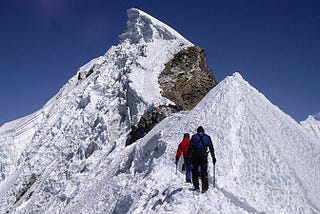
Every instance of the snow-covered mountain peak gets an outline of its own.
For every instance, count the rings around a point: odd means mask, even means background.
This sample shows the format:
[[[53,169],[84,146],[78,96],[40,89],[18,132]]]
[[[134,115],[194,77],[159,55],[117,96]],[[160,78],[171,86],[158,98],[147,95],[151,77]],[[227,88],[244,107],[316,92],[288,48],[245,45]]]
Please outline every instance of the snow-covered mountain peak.
[[[316,117],[314,116],[316,115],[309,115],[307,119],[306,120],[314,122],[315,121],[317,121]]]
[[[163,23],[157,19],[144,12],[136,8],[132,8],[127,11],[128,15],[127,30],[122,34],[120,36],[121,41],[130,41],[130,43],[138,43],[142,41],[145,42],[151,42],[157,39],[167,40],[178,39],[183,43],[191,44],[188,40],[187,40],[176,31],[167,25]]]
[[[186,40],[173,29],[138,9],[130,9],[128,13],[129,18],[127,31],[120,36],[121,40],[119,44],[110,48],[104,55],[92,60],[79,68],[77,72],[45,106],[34,114],[13,123],[9,123],[0,129],[0,213],[14,209],[37,210],[34,204],[29,200],[31,196],[46,210],[52,201],[39,195],[43,194],[50,197],[59,194],[57,203],[64,206],[79,193],[82,177],[88,178],[96,172],[95,168],[99,162],[109,159],[108,154],[111,153],[127,158],[116,151],[123,151],[127,135],[133,125],[149,110],[159,106],[164,106],[174,103],[162,95],[158,79],[166,64],[184,49],[190,48],[193,44]],[[46,188],[44,192],[34,194],[30,188]],[[52,212],[63,208],[58,205],[48,209]],[[24,203],[22,197],[27,197],[28,208]],[[66,167],[61,175],[62,166]],[[68,173],[65,177],[64,172]],[[28,190],[30,194],[26,194]]]
[[[313,116],[309,115],[307,119],[304,121],[300,122],[301,125],[310,133],[317,138],[320,139],[320,121],[316,119],[316,115]],[[319,114],[318,115],[319,117]]]
[[[217,88],[214,90],[219,91],[225,93],[229,93],[229,91],[233,91],[237,90],[239,93],[239,91],[244,90],[250,88],[250,90],[255,90],[256,92],[256,89],[252,87],[251,86],[242,76],[239,72],[235,72],[230,76],[227,77],[216,86]],[[233,95],[237,96],[238,95],[237,93],[233,93]],[[215,91],[211,91],[208,93],[215,93]],[[211,95],[206,95],[209,96]]]
[[[222,87],[232,88],[234,87],[237,85],[242,84],[246,84],[247,86],[251,86],[250,85],[242,76],[239,72],[234,72],[231,76],[227,76],[223,81],[222,79],[221,83],[217,86]],[[232,86],[233,84],[233,87]]]
[[[27,117],[8,124],[0,129],[0,213],[257,213],[320,213],[319,187],[320,146],[316,137],[310,137],[306,131],[289,116],[284,113],[253,87],[237,72],[226,78],[211,90],[193,110],[176,113],[162,120],[133,144],[125,146],[129,131],[144,113],[157,106],[172,104],[172,100],[162,96],[158,80],[167,63],[176,57],[184,59],[180,52],[193,46],[174,30],[147,14],[137,9],[129,9],[128,29],[120,36],[121,40],[119,44],[110,48],[104,56],[96,58],[80,68],[78,72],[42,109]],[[202,125],[213,140],[217,159],[216,170],[216,188],[212,188],[212,163],[209,157],[210,188],[205,194],[199,195],[191,191],[192,186],[184,183],[185,175],[177,169],[174,160],[178,145],[184,132],[194,133],[198,125]],[[164,80],[171,80],[167,75]],[[181,66],[183,72],[186,66]]]
[[[244,80],[242,76],[239,72],[234,72],[232,76],[234,78],[240,80]]]

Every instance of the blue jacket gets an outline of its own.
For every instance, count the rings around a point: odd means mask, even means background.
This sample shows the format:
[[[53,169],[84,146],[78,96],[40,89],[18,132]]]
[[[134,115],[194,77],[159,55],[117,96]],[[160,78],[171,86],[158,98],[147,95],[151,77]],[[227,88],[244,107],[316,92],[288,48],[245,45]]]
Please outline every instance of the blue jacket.
[[[198,133],[192,136],[188,151],[187,156],[189,159],[193,157],[196,150],[197,151],[201,151],[202,155],[206,155],[207,153],[208,147],[214,164],[216,161],[213,145],[210,136],[202,132],[198,132]]]

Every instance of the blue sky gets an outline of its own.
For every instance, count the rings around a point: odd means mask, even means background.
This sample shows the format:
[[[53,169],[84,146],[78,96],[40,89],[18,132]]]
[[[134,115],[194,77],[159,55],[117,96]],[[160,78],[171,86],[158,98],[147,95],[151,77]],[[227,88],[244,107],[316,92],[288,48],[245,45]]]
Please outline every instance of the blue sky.
[[[105,53],[111,46],[118,43],[118,35],[126,29],[126,23],[127,19],[126,10],[132,7],[141,9],[172,27],[193,43],[205,49],[208,63],[218,82],[237,70],[252,85],[265,95],[271,102],[298,121],[304,120],[309,115],[320,112],[319,86],[320,80],[320,0],[228,0],[224,1],[208,0],[189,1],[175,0],[57,0],[1,0],[0,5],[0,30],[0,67],[1,71],[0,86],[0,124],[25,116],[39,109],[77,72],[78,68],[90,60]]]

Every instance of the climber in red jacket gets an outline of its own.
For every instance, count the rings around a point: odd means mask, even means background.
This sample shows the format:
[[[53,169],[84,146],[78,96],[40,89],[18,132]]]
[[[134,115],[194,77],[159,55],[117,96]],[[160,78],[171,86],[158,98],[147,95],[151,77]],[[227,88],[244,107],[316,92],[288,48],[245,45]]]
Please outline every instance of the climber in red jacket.
[[[175,164],[177,165],[179,160],[181,156],[181,154],[183,154],[184,160],[183,166],[182,167],[182,171],[186,170],[186,182],[192,183],[191,182],[191,164],[187,163],[187,154],[190,142],[190,135],[187,133],[185,133],[183,137],[183,139],[179,145],[177,151],[176,155],[176,159]]]

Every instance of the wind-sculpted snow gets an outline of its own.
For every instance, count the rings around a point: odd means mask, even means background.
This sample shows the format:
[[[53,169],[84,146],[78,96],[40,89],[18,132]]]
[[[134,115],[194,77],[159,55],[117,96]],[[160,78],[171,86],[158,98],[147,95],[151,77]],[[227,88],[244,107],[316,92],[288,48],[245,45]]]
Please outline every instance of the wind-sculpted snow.
[[[307,120],[300,122],[303,127],[306,128],[307,131],[312,135],[319,139],[320,139],[320,121],[316,119],[316,116],[309,116],[307,119]]]
[[[24,149],[15,155],[15,167],[6,175],[0,186],[0,213],[7,213],[320,213],[319,153],[320,147],[317,139],[313,137],[300,125],[272,104],[237,73],[227,78],[217,85],[193,110],[177,113],[163,120],[145,136],[132,145],[124,147],[131,126],[151,107],[172,103],[161,95],[157,79],[166,62],[170,60],[174,54],[191,44],[169,27],[139,10],[129,10],[128,30],[121,37],[121,43],[110,48],[106,54],[93,60],[81,67],[76,75],[45,105],[37,119],[30,116],[27,121],[33,121]],[[200,124],[213,139],[217,159],[216,170],[216,188],[212,188],[212,178],[213,166],[209,157],[210,190],[204,194],[198,194],[192,191],[192,185],[184,183],[185,175],[180,171],[181,161],[177,170],[174,163],[177,146],[185,132],[193,133]],[[15,140],[23,139],[13,134],[24,122],[22,120],[0,129],[2,138],[12,134]]]
[[[31,141],[35,133],[39,127],[44,115],[43,111],[38,111],[33,114],[17,120],[7,123],[0,127],[0,184],[3,179],[14,171],[19,158],[21,154],[27,146],[27,143]]]
[[[161,22],[155,18],[140,10],[132,8],[128,10],[128,24],[127,22],[128,27],[126,31],[122,34],[120,36],[121,41],[129,41],[132,43],[138,43],[142,40],[145,42],[153,42],[156,40],[180,40],[181,43],[192,44],[173,29],[167,25]]]

